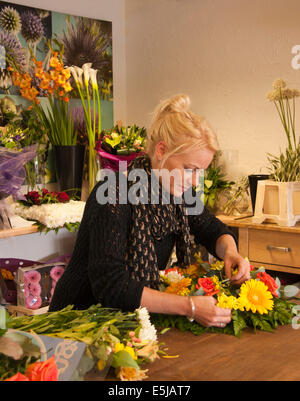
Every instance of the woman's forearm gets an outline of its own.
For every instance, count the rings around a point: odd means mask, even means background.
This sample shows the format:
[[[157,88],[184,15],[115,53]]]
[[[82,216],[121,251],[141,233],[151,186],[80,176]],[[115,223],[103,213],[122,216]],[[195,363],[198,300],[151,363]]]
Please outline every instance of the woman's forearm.
[[[225,234],[221,236],[217,239],[215,251],[217,255],[220,259],[224,260],[225,254],[229,252],[232,253],[238,253],[238,252],[235,240],[232,236],[228,234]]]
[[[166,293],[146,287],[144,287],[141,299],[141,307],[146,307],[149,312],[157,313],[174,314],[178,315],[191,316],[191,307],[188,298],[178,295]]]

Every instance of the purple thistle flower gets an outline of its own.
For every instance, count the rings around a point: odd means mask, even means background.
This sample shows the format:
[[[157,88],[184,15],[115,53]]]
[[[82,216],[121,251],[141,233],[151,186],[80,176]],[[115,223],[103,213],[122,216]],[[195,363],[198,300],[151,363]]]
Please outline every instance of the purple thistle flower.
[[[32,43],[37,42],[43,37],[44,33],[44,27],[41,18],[35,13],[31,11],[27,11],[21,14],[22,27],[21,31],[22,35],[27,42],[31,42]]]

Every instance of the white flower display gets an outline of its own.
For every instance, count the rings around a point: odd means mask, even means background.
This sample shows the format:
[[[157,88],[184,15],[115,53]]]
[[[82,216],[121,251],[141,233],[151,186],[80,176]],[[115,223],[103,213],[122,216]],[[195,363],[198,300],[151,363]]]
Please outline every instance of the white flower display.
[[[157,341],[157,333],[155,327],[151,324],[150,319],[150,317],[147,308],[143,307],[136,310],[138,312],[138,316],[142,327],[141,328],[139,334],[139,339],[142,341],[149,341],[153,342]]]
[[[54,203],[50,204],[34,205],[30,207],[27,207],[20,204],[15,204],[14,210],[15,214],[25,219],[32,220],[36,220],[43,224],[47,227],[51,229],[56,228],[63,227],[65,223],[76,223],[81,221],[83,214],[85,206],[85,202],[71,200],[67,203]]]

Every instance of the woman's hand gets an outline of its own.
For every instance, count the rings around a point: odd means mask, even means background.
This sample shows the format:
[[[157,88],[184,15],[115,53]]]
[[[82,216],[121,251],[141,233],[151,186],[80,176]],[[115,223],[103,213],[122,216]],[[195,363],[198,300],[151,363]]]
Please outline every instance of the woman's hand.
[[[231,309],[223,308],[216,306],[217,301],[214,297],[210,296],[193,296],[192,299],[194,303],[195,309],[194,317],[197,322],[206,327],[214,326],[219,327],[225,327],[231,320]]]
[[[230,251],[225,253],[224,258],[224,266],[226,277],[231,279],[232,284],[237,285],[239,285],[245,281],[250,279],[250,264],[236,252],[230,252]],[[233,268],[237,268],[238,270],[236,274],[232,276],[232,269],[235,269]]]
[[[219,257],[224,261],[224,266],[226,277],[229,278],[234,285],[239,285],[245,281],[250,279],[250,264],[238,253],[237,249],[236,244],[232,236],[225,234],[218,238],[216,245],[216,252]],[[238,268],[237,273],[232,277],[232,269]]]

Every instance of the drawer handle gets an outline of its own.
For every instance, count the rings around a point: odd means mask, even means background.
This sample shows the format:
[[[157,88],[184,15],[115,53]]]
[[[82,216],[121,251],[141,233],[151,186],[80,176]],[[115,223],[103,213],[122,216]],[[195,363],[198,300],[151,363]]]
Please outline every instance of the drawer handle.
[[[282,252],[291,252],[292,250],[291,248],[287,247],[281,247],[277,246],[267,245],[267,250],[272,251],[272,250],[276,250]]]

